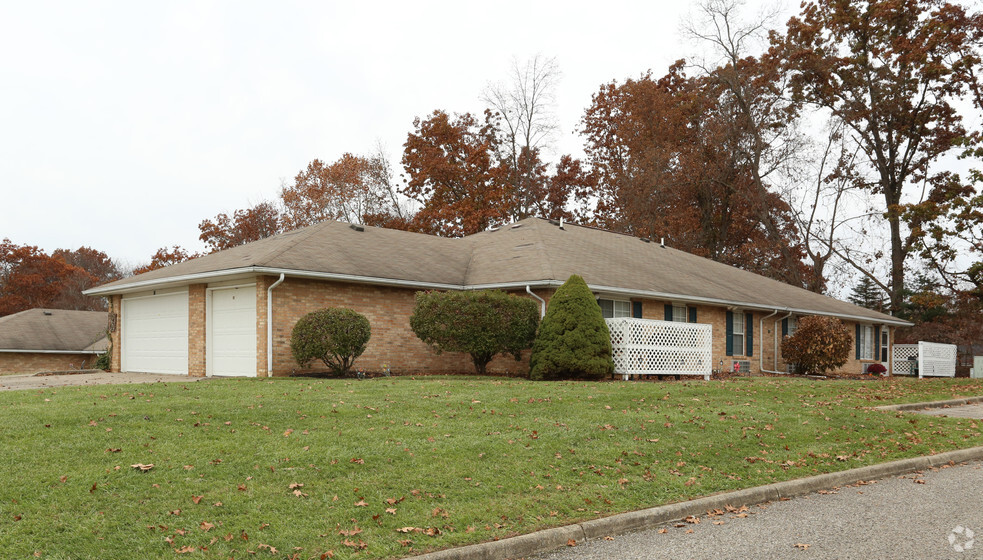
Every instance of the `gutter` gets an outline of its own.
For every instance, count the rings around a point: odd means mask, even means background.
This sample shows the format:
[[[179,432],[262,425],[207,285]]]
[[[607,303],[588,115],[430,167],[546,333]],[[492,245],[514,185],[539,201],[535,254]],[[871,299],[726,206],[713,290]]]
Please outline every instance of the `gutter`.
[[[272,377],[273,373],[273,318],[272,291],[285,280],[285,274],[281,272],[279,279],[267,288],[267,314],[266,318],[267,326],[267,376]]]
[[[547,304],[545,300],[536,294],[531,290],[530,285],[526,285],[526,292],[534,298],[539,300],[541,309],[541,319],[545,317],[546,309]]]

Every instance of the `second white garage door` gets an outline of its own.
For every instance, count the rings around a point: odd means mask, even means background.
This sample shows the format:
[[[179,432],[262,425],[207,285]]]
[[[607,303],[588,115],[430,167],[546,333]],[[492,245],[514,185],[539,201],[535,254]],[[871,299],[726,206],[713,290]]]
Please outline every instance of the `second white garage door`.
[[[232,376],[256,376],[257,368],[256,339],[256,289],[253,285],[226,288],[210,290],[210,316],[205,319],[208,326],[206,367],[209,375]]]

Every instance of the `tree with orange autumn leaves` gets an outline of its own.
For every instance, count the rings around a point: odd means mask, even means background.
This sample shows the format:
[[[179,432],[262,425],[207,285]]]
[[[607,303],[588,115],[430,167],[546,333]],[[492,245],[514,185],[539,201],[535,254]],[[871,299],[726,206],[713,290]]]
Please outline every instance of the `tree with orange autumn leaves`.
[[[17,245],[5,238],[0,244],[0,317],[34,308],[50,308],[84,310],[105,310],[105,304],[102,299],[83,296],[81,292],[96,285],[122,277],[119,269],[106,254],[87,247],[81,247],[75,251],[60,249],[49,255],[35,246]]]
[[[582,133],[586,136],[588,161],[599,178],[590,218],[601,227],[652,238],[668,238],[674,247],[801,286],[808,273],[802,262],[803,254],[791,207],[768,184],[760,163],[760,152],[754,160],[755,127],[729,87],[718,74],[689,78],[681,61],[672,66],[666,76],[656,79],[649,74],[622,84],[613,82],[602,87],[584,116]],[[747,73],[758,72],[752,59],[737,61]]]

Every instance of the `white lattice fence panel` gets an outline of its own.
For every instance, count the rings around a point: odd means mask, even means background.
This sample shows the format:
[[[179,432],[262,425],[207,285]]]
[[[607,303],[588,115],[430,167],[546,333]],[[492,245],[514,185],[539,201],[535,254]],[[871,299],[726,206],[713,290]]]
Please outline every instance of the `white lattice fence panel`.
[[[632,375],[699,375],[709,380],[712,362],[712,325],[628,318],[606,319],[611,335],[615,373],[625,376]]]
[[[934,343],[919,341],[918,348],[919,377],[925,377],[929,376],[938,377],[954,377],[957,358],[957,345]]]
[[[892,371],[893,375],[914,375],[914,369],[912,366],[917,363],[917,358],[919,353],[917,344],[895,344],[893,347],[893,366]]]

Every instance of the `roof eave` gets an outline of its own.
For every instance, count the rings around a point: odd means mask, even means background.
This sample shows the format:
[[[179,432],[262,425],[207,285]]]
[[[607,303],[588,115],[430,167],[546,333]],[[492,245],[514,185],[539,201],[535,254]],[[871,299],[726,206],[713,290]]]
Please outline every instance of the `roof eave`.
[[[342,281],[366,284],[427,289],[439,289],[460,290],[466,288],[462,285],[365,276],[269,267],[252,266],[168,277],[130,283],[120,286],[106,285],[83,291],[83,295],[100,296],[131,293],[167,287],[249,274],[263,274],[276,275],[283,274],[290,277]]]

